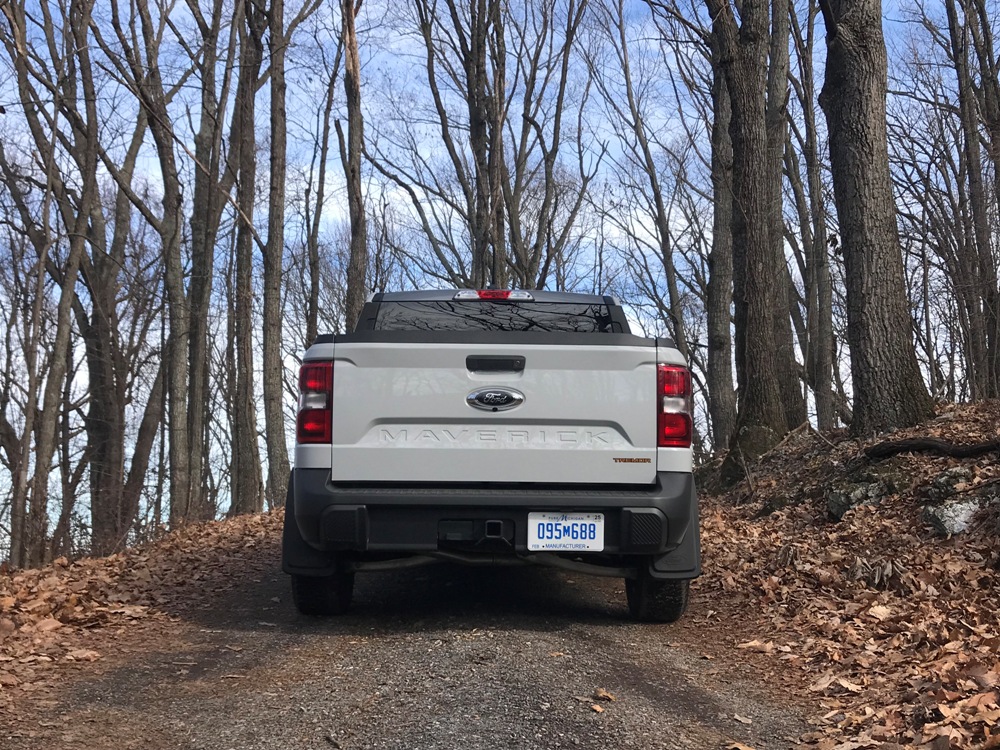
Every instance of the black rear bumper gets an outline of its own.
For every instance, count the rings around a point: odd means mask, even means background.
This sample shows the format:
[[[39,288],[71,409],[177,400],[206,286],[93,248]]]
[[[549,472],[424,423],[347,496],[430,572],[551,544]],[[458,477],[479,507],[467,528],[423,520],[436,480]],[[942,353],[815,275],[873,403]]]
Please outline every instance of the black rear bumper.
[[[527,516],[533,511],[600,512],[605,516],[604,551],[584,554],[579,557],[646,557],[654,560],[650,572],[657,577],[692,578],[700,574],[700,554],[697,499],[691,473],[658,472],[656,482],[650,486],[496,485],[485,484],[434,486],[379,484],[334,484],[329,481],[329,471],[321,469],[295,469],[286,512],[294,514],[294,525],[286,521],[284,567],[287,572],[321,574],[337,554],[356,558],[416,554],[450,550],[468,553],[530,555],[527,545]]]

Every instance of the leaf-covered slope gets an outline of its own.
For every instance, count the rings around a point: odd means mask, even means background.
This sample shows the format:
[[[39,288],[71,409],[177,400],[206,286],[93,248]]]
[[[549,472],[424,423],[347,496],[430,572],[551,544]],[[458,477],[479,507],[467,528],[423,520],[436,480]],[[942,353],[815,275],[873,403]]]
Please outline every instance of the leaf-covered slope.
[[[169,619],[168,613],[178,601],[191,605],[210,601],[218,589],[230,586],[236,576],[246,575],[260,564],[261,548],[266,548],[273,565],[280,533],[281,514],[266,514],[184,527],[151,544],[108,557],[70,562],[62,557],[46,568],[0,574],[0,708],[10,705],[15,688],[29,689],[62,662],[95,661],[102,654],[88,647],[89,635],[94,629],[127,627],[130,623]]]
[[[1000,403],[992,402],[946,409],[929,423],[871,441],[833,440],[803,430],[748,469],[750,478],[727,494],[704,498],[702,526],[707,574],[699,586],[703,596],[744,612],[761,635],[744,646],[785,662],[815,698],[820,716],[816,731],[805,738],[821,747],[842,749],[915,744],[940,747],[998,747],[1000,708],[1000,602],[998,598],[997,505],[989,500],[1000,486],[1000,462],[996,453],[961,460],[929,453],[900,454],[882,463],[863,459],[864,448],[888,438],[931,437],[962,445],[995,440],[1000,424]],[[979,497],[982,508],[965,534],[943,538],[926,523],[923,506],[942,500],[936,479],[960,468],[964,481],[949,486],[950,494]],[[835,522],[827,506],[829,492],[861,483],[883,488]]]

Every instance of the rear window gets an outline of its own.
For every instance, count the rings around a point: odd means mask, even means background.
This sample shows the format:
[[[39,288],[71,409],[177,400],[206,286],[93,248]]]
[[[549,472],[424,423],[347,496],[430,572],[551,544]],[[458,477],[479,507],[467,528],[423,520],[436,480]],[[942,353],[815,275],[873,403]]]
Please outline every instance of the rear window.
[[[623,333],[620,323],[613,321],[609,305],[581,303],[502,302],[483,300],[461,301],[428,301],[383,302],[379,305],[374,325],[376,331],[498,331],[507,332],[522,331],[596,333]]]

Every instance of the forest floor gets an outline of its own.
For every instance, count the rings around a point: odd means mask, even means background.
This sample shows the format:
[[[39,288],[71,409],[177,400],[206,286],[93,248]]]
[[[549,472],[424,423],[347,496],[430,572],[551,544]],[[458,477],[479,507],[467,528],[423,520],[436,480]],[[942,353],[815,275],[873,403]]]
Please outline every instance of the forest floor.
[[[873,444],[801,429],[751,468],[746,481],[729,492],[702,496],[702,533],[705,573],[694,585],[691,609],[677,625],[641,625],[628,622],[621,582],[535,569],[469,569],[446,566],[359,577],[354,607],[348,616],[320,621],[295,615],[279,564],[281,513],[186,527],[155,543],[107,558],[57,562],[45,569],[0,574],[0,747],[19,748],[500,748],[821,748],[1000,748],[1000,550],[999,503],[990,501],[1000,482],[997,452],[959,460],[930,452],[904,453],[876,462],[862,452]],[[935,421],[881,439],[931,437],[960,445],[996,440],[1000,402],[942,408]],[[924,521],[923,506],[942,502],[942,495],[983,498],[967,532],[942,538]],[[858,487],[863,503],[833,522],[828,511],[831,490],[847,496]]]

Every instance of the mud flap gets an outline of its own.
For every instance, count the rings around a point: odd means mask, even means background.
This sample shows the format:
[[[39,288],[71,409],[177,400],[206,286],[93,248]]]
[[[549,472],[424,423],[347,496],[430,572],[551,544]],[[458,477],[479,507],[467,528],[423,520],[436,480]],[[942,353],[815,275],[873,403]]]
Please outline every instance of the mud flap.
[[[293,483],[294,473],[289,478],[288,490],[286,496],[285,512],[282,539],[282,570],[287,574],[313,576],[330,576],[336,571],[336,561],[330,554],[317,550],[308,544],[302,537],[295,519]]]
[[[692,505],[689,526],[679,546],[667,553],[652,558],[649,572],[651,577],[655,579],[692,579],[698,577],[701,573],[700,524],[699,506],[696,492],[692,483],[691,500]]]

